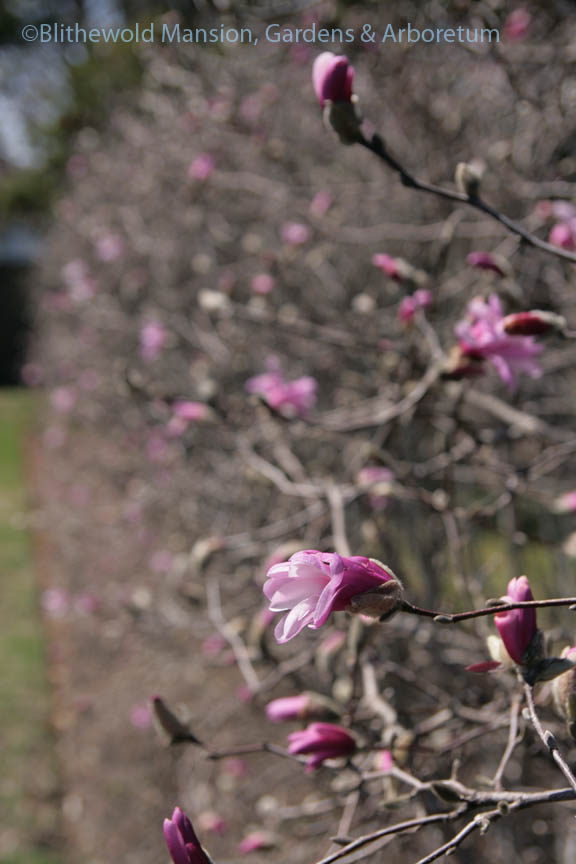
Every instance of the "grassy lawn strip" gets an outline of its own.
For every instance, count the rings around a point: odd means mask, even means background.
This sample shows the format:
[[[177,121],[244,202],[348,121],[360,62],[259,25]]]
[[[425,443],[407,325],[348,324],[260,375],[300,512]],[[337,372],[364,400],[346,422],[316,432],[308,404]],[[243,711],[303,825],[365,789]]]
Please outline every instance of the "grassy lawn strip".
[[[34,415],[35,401],[31,394],[16,390],[0,391],[0,666],[2,683],[0,701],[0,740],[2,744],[0,779],[0,864],[61,864],[51,847],[57,832],[57,778],[54,768],[53,747],[48,724],[48,693],[45,671],[44,649],[35,576],[32,565],[31,544],[23,519],[26,501],[24,448]]]

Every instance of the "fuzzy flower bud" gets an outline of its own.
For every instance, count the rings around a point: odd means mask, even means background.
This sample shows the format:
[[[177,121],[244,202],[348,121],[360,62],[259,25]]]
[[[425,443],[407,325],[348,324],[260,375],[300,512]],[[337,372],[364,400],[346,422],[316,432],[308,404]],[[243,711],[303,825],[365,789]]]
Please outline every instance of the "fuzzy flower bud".
[[[356,98],[352,92],[354,76],[354,70],[349,61],[346,57],[336,55],[331,52],[324,52],[316,58],[313,67],[313,85],[317,98],[324,110],[324,120],[338,135],[343,144],[352,144],[362,139],[360,130],[361,120],[356,110]]]
[[[484,172],[484,164],[476,160],[467,163],[463,162],[458,163],[455,170],[455,181],[459,191],[471,198],[477,197],[480,189],[481,182]]]

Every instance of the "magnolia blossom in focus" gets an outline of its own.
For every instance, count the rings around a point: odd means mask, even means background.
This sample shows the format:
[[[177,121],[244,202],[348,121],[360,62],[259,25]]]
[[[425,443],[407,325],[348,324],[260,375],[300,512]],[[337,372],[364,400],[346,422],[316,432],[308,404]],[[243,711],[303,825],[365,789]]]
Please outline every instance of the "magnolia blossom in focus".
[[[355,752],[357,745],[353,736],[344,728],[335,724],[321,723],[312,723],[306,729],[292,733],[289,737],[289,753],[293,755],[309,755],[306,765],[307,772],[312,771],[328,759],[350,756]]]
[[[211,864],[211,861],[202,848],[197,838],[190,820],[180,808],[176,807],[173,812],[171,819],[165,819],[163,825],[164,834],[170,855],[174,864]]]
[[[398,307],[398,317],[402,322],[407,323],[412,321],[416,312],[429,306],[432,301],[432,295],[430,291],[426,289],[419,289],[412,294],[403,298]]]
[[[354,77],[354,70],[347,57],[328,52],[323,52],[314,60],[312,77],[314,89],[319,102],[323,107],[328,101],[335,102],[350,102],[352,98],[352,92]]]
[[[363,595],[374,601],[374,614],[378,616],[392,610],[398,603],[401,587],[395,576],[377,561],[360,556],[342,557],[334,553],[325,553],[314,550],[296,552],[288,561],[274,565],[268,572],[263,590],[270,603],[270,610],[274,612],[288,612],[275,627],[275,637],[279,643],[284,643],[293,638],[306,627],[318,629],[325,623],[332,612],[353,608],[357,611],[368,612],[365,608],[356,610],[354,601]],[[381,589],[388,583],[386,589]]]
[[[521,666],[525,654],[537,631],[536,612],[535,608],[521,608],[495,614],[495,623],[507,652],[514,662]],[[510,581],[507,587],[507,595],[501,598],[503,602],[513,603],[530,601],[534,600],[527,576],[521,576]]]
[[[497,295],[491,295],[487,301],[479,297],[470,301],[467,311],[467,317],[456,326],[455,331],[460,341],[459,348],[462,355],[480,359],[487,359],[496,369],[501,378],[511,389],[515,388],[517,375],[523,372],[534,378],[541,377],[542,371],[536,358],[544,350],[529,336],[511,336],[505,332],[503,323],[504,317],[501,302]]]
[[[305,417],[315,405],[316,399],[317,383],[315,379],[309,376],[305,376],[288,382],[280,371],[275,371],[262,374],[249,379],[245,385],[248,393],[259,395],[269,404],[271,408],[289,417]]]

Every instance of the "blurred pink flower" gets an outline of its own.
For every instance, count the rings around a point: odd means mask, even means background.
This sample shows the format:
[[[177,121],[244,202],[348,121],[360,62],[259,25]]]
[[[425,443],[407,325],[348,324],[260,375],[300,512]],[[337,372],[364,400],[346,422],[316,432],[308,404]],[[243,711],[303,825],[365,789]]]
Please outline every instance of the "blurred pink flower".
[[[384,583],[394,579],[393,575],[378,563],[368,558],[358,556],[342,557],[334,553],[323,553],[313,549],[295,553],[288,561],[274,565],[269,571],[263,590],[270,603],[270,611],[289,613],[279,621],[275,629],[275,639],[282,644],[293,638],[306,627],[317,629],[324,624],[332,612],[346,610],[352,598],[378,588]]]
[[[317,383],[315,379],[309,376],[302,377],[288,382],[281,372],[269,372],[250,378],[245,384],[248,393],[259,395],[269,404],[271,408],[287,416],[305,417],[315,405],[316,399]]]
[[[225,832],[227,828],[227,824],[223,818],[216,811],[208,810],[198,815],[197,824],[202,831],[217,834],[221,834]]]
[[[189,166],[188,171],[188,178],[194,181],[203,182],[209,179],[215,170],[215,159],[208,153],[202,153],[193,160]]]
[[[375,764],[375,769],[382,772],[388,772],[392,769],[394,764],[392,755],[389,750],[380,750],[375,756],[374,762]]]
[[[373,509],[381,512],[387,508],[389,501],[389,497],[393,487],[394,477],[394,473],[384,466],[366,466],[359,471],[356,477],[356,481],[360,488],[370,493],[369,497],[370,503]]]
[[[265,832],[259,831],[254,831],[249,833],[243,838],[238,847],[238,850],[243,854],[248,854],[255,851],[269,849],[273,848],[275,844],[271,835]]]
[[[120,235],[112,233],[105,233],[96,239],[95,244],[96,253],[99,259],[104,262],[111,262],[121,258],[125,250],[124,241]]]
[[[140,353],[143,359],[150,361],[154,360],[160,355],[164,348],[167,340],[167,331],[161,322],[156,319],[149,319],[142,327],[140,331]]]
[[[495,617],[495,623],[508,654],[514,662],[521,665],[525,653],[537,631],[536,616],[536,608],[526,608],[497,613]],[[507,595],[501,598],[505,602],[525,602],[534,600],[527,576],[521,576],[510,581],[507,587]]]
[[[479,269],[493,272],[502,277],[508,274],[509,271],[501,257],[485,251],[473,251],[468,254],[467,259],[469,266]]]
[[[504,317],[500,300],[497,295],[491,295],[487,301],[479,297],[474,299],[468,304],[467,317],[456,326],[455,331],[460,341],[460,350],[464,356],[488,359],[496,369],[501,378],[512,390],[515,386],[517,374],[523,372],[534,378],[541,377],[542,371],[536,358],[543,351],[542,346],[535,343],[531,336],[509,336],[503,329],[503,321]]]
[[[312,75],[314,91],[318,100],[322,106],[328,101],[337,102],[351,102],[354,77],[354,70],[347,57],[335,55],[331,52],[324,52],[317,56],[314,62]]]
[[[502,33],[503,40],[509,42],[520,42],[525,40],[528,36],[530,32],[532,21],[532,16],[527,9],[520,7],[511,12],[507,17],[504,23]]]
[[[291,246],[296,246],[305,244],[309,239],[310,235],[310,231],[308,227],[302,223],[292,222],[287,222],[282,226],[281,235],[283,242]]]
[[[419,289],[412,294],[403,298],[398,307],[398,317],[402,322],[407,323],[412,321],[416,312],[429,306],[432,302],[432,295],[430,291],[426,289]]]
[[[401,269],[399,265],[398,260],[385,253],[378,253],[373,255],[372,260],[372,264],[376,267],[380,269],[388,276],[396,281],[401,280]]]
[[[316,193],[310,203],[309,208],[310,214],[316,217],[321,217],[325,215],[333,204],[334,199],[332,194],[326,190],[321,190]]]
[[[292,733],[289,737],[289,753],[293,755],[310,755],[306,767],[307,772],[314,770],[327,759],[351,756],[355,752],[357,745],[352,735],[344,728],[335,724],[323,723],[312,723],[306,729]]]
[[[275,279],[270,274],[264,273],[253,276],[251,283],[251,290],[253,294],[260,295],[266,295],[272,292],[275,286]]]
[[[150,560],[150,567],[153,572],[158,573],[166,573],[170,571],[173,563],[173,556],[171,552],[167,550],[161,549],[154,552]]]
[[[287,720],[302,719],[307,718],[307,713],[312,704],[312,699],[310,693],[302,693],[296,696],[279,698],[271,701],[266,706],[266,714],[269,720],[273,722],[282,722]]]
[[[166,428],[167,434],[176,437],[182,435],[191,423],[200,422],[204,422],[209,419],[212,413],[208,405],[201,402],[181,400],[174,403],[172,410],[172,417]]]
[[[552,244],[568,251],[574,251],[576,248],[576,220],[570,220],[557,223],[553,227],[550,232],[548,240]]]
[[[174,864],[211,864],[210,860],[203,850],[197,838],[190,820],[180,808],[176,807],[173,812],[171,819],[165,819],[163,825],[164,834],[170,855]]]

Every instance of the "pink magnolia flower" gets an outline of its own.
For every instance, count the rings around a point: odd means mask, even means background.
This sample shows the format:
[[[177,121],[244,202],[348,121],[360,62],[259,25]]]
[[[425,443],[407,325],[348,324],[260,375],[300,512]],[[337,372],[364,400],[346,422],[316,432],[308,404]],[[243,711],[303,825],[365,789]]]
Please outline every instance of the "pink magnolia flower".
[[[550,243],[568,251],[572,251],[576,249],[576,220],[558,222],[552,227],[548,239]]]
[[[143,359],[150,361],[156,359],[161,353],[165,346],[167,338],[167,331],[161,322],[155,319],[151,319],[142,326],[140,333],[140,353]]]
[[[352,92],[354,77],[354,70],[347,57],[335,55],[331,52],[323,52],[314,61],[312,74],[314,90],[318,100],[323,107],[327,101],[338,102],[350,102],[352,98]]]
[[[493,272],[502,277],[509,274],[510,269],[505,260],[500,256],[488,252],[480,251],[473,251],[467,255],[467,263],[474,268]]]
[[[246,389],[248,393],[259,395],[269,404],[271,408],[287,416],[305,417],[314,406],[316,401],[317,382],[314,378],[307,376],[290,381],[286,380],[281,372],[276,371],[262,374],[251,378],[246,382]]]
[[[282,226],[281,233],[282,240],[288,245],[293,246],[303,245],[307,242],[310,236],[309,228],[305,224],[294,222],[287,222]]]
[[[412,294],[403,298],[398,307],[398,316],[401,321],[405,323],[411,322],[416,312],[429,306],[432,301],[432,295],[430,291],[426,289],[419,289]]]
[[[334,553],[323,553],[313,549],[295,553],[288,561],[274,565],[268,572],[263,590],[270,603],[270,611],[289,613],[279,621],[275,629],[275,639],[282,644],[293,638],[306,627],[317,629],[324,624],[332,612],[345,610],[354,597],[379,588],[384,583],[394,580],[394,576],[380,564],[368,558],[357,556],[344,558]]]
[[[218,834],[221,834],[225,832],[227,828],[227,824],[223,817],[215,811],[209,810],[200,814],[197,821],[199,826],[202,831]]]
[[[288,738],[289,742],[289,753],[293,755],[310,755],[306,765],[307,772],[314,770],[327,759],[350,756],[355,752],[357,745],[353,736],[344,728],[335,724],[323,723],[312,723],[306,729],[292,733]]]
[[[521,7],[514,10],[508,15],[504,23],[502,36],[504,40],[508,42],[520,42],[527,38],[529,34],[532,22],[532,17],[530,13],[527,9]]]
[[[399,259],[396,259],[385,253],[378,253],[372,256],[372,264],[382,270],[389,277],[397,281],[401,280],[401,268],[399,264]]]
[[[71,411],[76,402],[76,394],[73,388],[64,386],[61,386],[54,389],[50,395],[50,404],[55,410],[61,413],[67,413]]]
[[[192,824],[187,816],[180,808],[176,807],[173,812],[171,819],[165,819],[163,825],[164,834],[170,855],[174,864],[211,864],[210,860],[202,848],[194,831]]]
[[[190,164],[188,170],[188,178],[195,181],[204,182],[209,179],[214,172],[215,168],[215,162],[213,157],[209,153],[204,153],[197,156]]]
[[[536,612],[535,608],[525,608],[496,613],[495,618],[495,623],[507,652],[514,662],[521,665],[525,653],[537,631]],[[505,602],[525,602],[534,600],[527,576],[521,576],[510,581],[507,587],[507,595],[501,598]]]
[[[515,388],[517,373],[524,372],[533,378],[540,377],[542,370],[536,358],[543,349],[530,336],[510,336],[504,331],[503,324],[504,317],[501,302],[497,295],[491,295],[487,301],[478,297],[469,302],[467,313],[467,318],[456,326],[455,331],[460,340],[460,349],[463,355],[488,359],[496,369],[501,378],[511,389]]]

